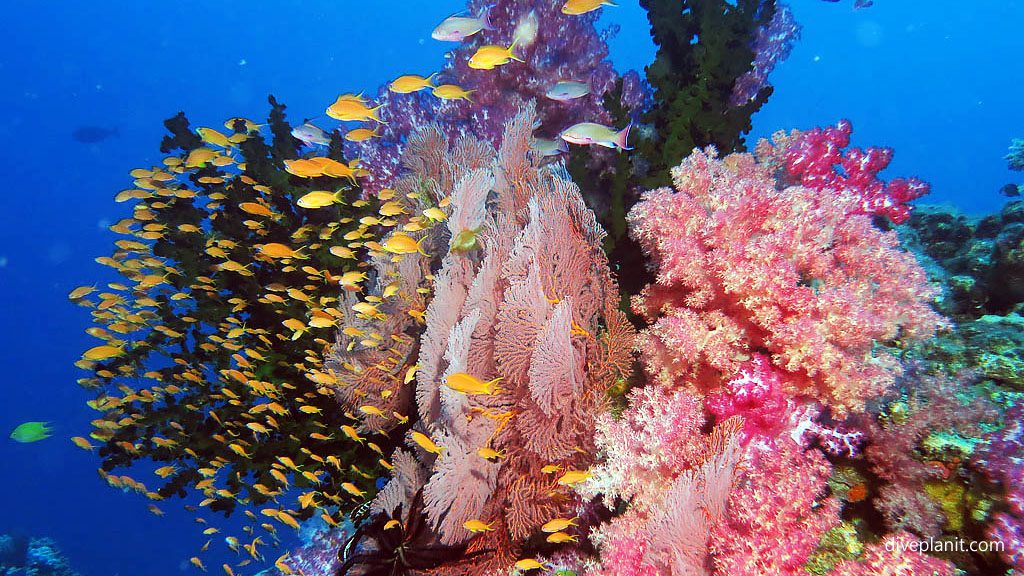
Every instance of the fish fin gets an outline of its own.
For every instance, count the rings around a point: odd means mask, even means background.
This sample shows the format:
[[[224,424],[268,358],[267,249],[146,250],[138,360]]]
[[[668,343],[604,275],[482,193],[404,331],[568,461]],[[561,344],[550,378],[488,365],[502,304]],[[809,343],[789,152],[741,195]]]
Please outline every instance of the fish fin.
[[[508,56],[513,60],[520,62],[524,62],[525,61],[519,58],[514,55],[513,50],[518,43],[520,39],[519,37],[515,37],[507,49]]]
[[[615,146],[623,150],[632,150],[633,148],[628,145],[628,135],[629,131],[632,126],[632,121],[630,121],[628,125],[622,130],[617,133],[615,138],[613,142]]]
[[[602,4],[606,6],[614,7],[618,7],[619,5],[615,3],[610,0],[602,0]]]
[[[484,30],[494,30],[494,27],[490,20],[490,10],[497,5],[495,4],[484,5],[479,14],[478,17]]]

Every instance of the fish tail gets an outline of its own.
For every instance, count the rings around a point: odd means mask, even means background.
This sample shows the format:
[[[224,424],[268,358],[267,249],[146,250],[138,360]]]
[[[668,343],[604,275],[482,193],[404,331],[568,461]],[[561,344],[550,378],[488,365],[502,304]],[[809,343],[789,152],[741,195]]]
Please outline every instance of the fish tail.
[[[632,121],[630,121],[628,125],[622,130],[616,133],[616,136],[614,140],[614,144],[620,149],[625,150],[632,150],[633,148],[628,145],[628,135],[629,131],[632,126]]]
[[[521,39],[517,36],[509,46],[507,50],[508,55],[511,59],[516,61],[523,62],[523,60],[519,58],[514,55],[513,50]]]
[[[484,30],[494,30],[494,27],[490,19],[490,11],[496,4],[488,4],[483,7],[480,12],[478,17]]]

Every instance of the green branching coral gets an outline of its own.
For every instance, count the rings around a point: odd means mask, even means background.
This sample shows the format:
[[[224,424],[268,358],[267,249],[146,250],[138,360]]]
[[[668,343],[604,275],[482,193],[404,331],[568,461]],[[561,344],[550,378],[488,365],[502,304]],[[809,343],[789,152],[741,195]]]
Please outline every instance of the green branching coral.
[[[755,56],[752,46],[757,30],[770,22],[775,10],[775,0],[640,0],[641,6],[647,10],[652,36],[658,47],[656,59],[646,70],[648,80],[655,90],[655,104],[642,120],[654,127],[654,137],[637,143],[637,153],[648,163],[651,179],[667,178],[669,170],[696,147],[714,145],[723,153],[744,151],[743,134],[751,129],[751,116],[766,102],[772,91],[770,86],[761,89],[754,99],[741,106],[730,106],[730,98],[737,79],[751,69]],[[649,185],[663,185],[668,181],[651,181]]]
[[[357,163],[344,163],[336,133],[326,156],[312,159],[333,175],[297,175],[289,162],[304,155],[285,118],[285,107],[270,97],[269,140],[258,125],[241,118],[228,120],[229,134],[205,127],[194,133],[183,113],[169,119],[161,150],[169,154],[160,166],[132,171],[135,187],[118,194],[117,201],[136,201],[132,215],[110,227],[121,236],[112,255],[96,260],[115,269],[123,279],[108,284],[109,292],[82,286],[71,294],[71,300],[91,308],[95,325],[88,332],[104,342],[87,351],[78,365],[93,374],[78,381],[97,396],[88,404],[101,413],[90,436],[100,441],[101,475],[112,485],[137,491],[155,500],[198,492],[207,508],[229,514],[238,506],[277,502],[263,513],[287,525],[320,512],[332,523],[335,507],[352,503],[377,475],[377,453],[341,432],[354,421],[339,410],[333,393],[334,377],[318,369],[341,318],[339,276],[365,268],[360,240],[371,237],[379,202],[363,199],[349,172],[358,173]],[[144,482],[113,473],[143,460],[154,463],[155,475]],[[313,191],[337,192],[335,202],[318,208],[300,208],[298,200]]]
[[[647,80],[654,89],[654,105],[641,118],[642,122],[631,139],[636,148],[629,153],[601,159],[610,169],[594,170],[592,156],[574,149],[566,165],[609,234],[605,241],[605,249],[625,293],[636,293],[651,280],[643,265],[644,259],[636,244],[626,236],[625,215],[638,199],[639,190],[668,184],[670,169],[695,148],[713,145],[724,153],[744,150],[743,135],[751,129],[751,116],[766,102],[772,91],[770,86],[764,87],[747,103],[737,106],[730,104],[730,98],[739,78],[751,70],[755,57],[753,46],[758,31],[770,22],[775,12],[775,0],[743,0],[734,3],[723,0],[641,0],[641,6],[647,10],[653,38],[659,48],[655,61],[646,68]],[[614,127],[627,125],[629,112],[622,104],[622,80],[604,96],[604,107],[612,118]]]

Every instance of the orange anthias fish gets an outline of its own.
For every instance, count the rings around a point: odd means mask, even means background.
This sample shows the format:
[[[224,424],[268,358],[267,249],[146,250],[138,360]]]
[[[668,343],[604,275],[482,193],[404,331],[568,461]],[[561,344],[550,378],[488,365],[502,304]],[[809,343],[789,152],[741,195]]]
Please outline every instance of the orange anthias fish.
[[[490,395],[497,393],[496,383],[503,379],[501,377],[485,382],[467,373],[461,372],[449,375],[445,382],[446,387],[460,393],[470,395]]]
[[[433,89],[436,87],[431,84],[431,79],[437,74],[434,73],[426,77],[415,75],[404,75],[397,78],[389,84],[389,90],[393,92],[402,94],[416,92],[425,89]]]
[[[342,95],[325,111],[328,116],[335,119],[345,121],[362,121],[373,120],[380,123],[384,123],[378,117],[376,112],[381,106],[370,108],[363,100]]]
[[[618,5],[608,0],[567,0],[561,10],[563,14],[572,15],[581,15],[598,9],[602,6],[610,6],[614,7]]]
[[[513,60],[521,62],[524,61],[514,55],[513,50],[517,44],[515,40],[511,45],[507,47],[496,45],[487,45],[481,46],[473,55],[468,62],[469,68],[488,70],[507,63]]]
[[[443,84],[432,89],[432,94],[443,100],[466,100],[472,102],[470,95],[477,90],[465,90],[458,85],[450,84]]]

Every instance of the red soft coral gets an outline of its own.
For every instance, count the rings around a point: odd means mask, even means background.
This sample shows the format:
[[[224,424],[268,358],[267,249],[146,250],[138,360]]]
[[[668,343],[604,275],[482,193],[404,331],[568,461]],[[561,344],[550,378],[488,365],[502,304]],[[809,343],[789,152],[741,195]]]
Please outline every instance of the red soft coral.
[[[733,154],[719,160],[714,150],[697,150],[672,172],[675,190],[664,188],[648,192],[629,214],[631,233],[656,265],[657,281],[634,299],[634,307],[651,325],[641,337],[640,347],[650,373],[664,384],[687,384],[705,392],[718,390],[756,351],[769,354],[774,366],[784,372],[787,392],[816,397],[838,416],[862,409],[865,400],[889,388],[899,367],[892,356],[874,345],[930,337],[942,321],[926,303],[937,294],[913,256],[900,249],[895,234],[874,228],[869,217],[859,213],[859,198],[840,190],[824,193],[801,187],[778,189],[769,168],[757,164],[751,155]]]

